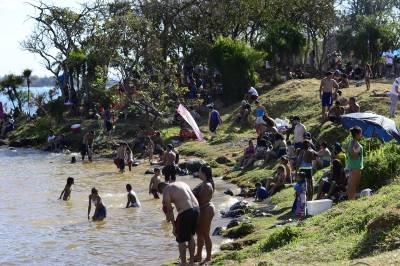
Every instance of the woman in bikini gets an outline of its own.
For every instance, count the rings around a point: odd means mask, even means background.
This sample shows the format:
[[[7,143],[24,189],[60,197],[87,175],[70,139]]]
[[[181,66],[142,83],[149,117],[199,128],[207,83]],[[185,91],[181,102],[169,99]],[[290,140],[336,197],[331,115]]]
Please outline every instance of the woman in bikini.
[[[194,194],[198,200],[200,208],[200,213],[196,232],[197,236],[197,252],[195,258],[195,262],[201,262],[202,258],[202,253],[204,244],[206,248],[206,258],[203,263],[211,261],[212,241],[211,242],[210,231],[211,223],[215,213],[215,207],[211,201],[215,188],[214,182],[212,176],[212,169],[208,166],[204,166],[200,168],[199,177],[203,182],[194,189]]]

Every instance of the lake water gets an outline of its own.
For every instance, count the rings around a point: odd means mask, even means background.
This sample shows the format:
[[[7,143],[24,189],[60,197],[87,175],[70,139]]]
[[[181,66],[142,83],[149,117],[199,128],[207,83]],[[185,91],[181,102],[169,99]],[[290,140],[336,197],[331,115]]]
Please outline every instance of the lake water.
[[[51,87],[31,87],[30,90],[31,99],[31,103],[33,102],[32,99],[33,96],[41,94],[46,93],[46,101],[49,100],[48,92],[53,88]],[[4,109],[7,113],[9,111],[14,107],[12,103],[5,94],[0,94],[0,100],[3,104]],[[32,104],[31,107],[31,114],[35,113],[37,108]],[[27,92],[27,88],[26,87],[17,88],[19,92],[20,91]],[[26,102],[23,107],[23,109],[26,113],[28,110],[28,105]],[[61,95],[61,94],[60,90],[56,90],[56,93],[55,98],[56,98]],[[17,101],[14,101],[15,106],[18,106]]]
[[[151,176],[142,174],[149,167],[147,163],[123,174],[118,174],[116,168],[111,161],[99,160],[89,163],[69,164],[71,155],[55,154],[26,149],[11,150],[3,146],[0,150],[0,265],[122,265],[158,265],[170,261],[175,261],[178,257],[177,245],[171,232],[171,225],[167,223],[161,210],[161,201],[152,199],[148,192],[148,184]],[[93,185],[97,188],[107,207],[107,218],[102,222],[95,223],[87,220],[88,196]],[[223,194],[224,189],[234,187],[217,178],[216,183],[216,192],[213,200],[217,208],[217,213],[234,203],[235,199]],[[141,208],[125,209],[126,193],[125,186],[128,182],[132,185],[142,204]],[[70,201],[66,202],[57,199],[64,186],[68,176],[73,176],[75,180]],[[213,221],[212,230],[217,226],[225,226],[229,220],[222,219],[218,213]],[[190,177],[178,177],[178,180],[185,181],[193,187],[201,181]],[[223,240],[219,237],[212,237],[217,246]]]

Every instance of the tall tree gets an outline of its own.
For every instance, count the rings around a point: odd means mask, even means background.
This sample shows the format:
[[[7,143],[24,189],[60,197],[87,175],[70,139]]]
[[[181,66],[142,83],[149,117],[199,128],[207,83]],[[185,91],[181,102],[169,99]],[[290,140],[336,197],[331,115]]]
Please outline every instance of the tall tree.
[[[31,78],[32,70],[30,69],[25,69],[23,72],[23,77],[25,78],[26,84],[28,91],[28,115],[30,115],[30,92]]]

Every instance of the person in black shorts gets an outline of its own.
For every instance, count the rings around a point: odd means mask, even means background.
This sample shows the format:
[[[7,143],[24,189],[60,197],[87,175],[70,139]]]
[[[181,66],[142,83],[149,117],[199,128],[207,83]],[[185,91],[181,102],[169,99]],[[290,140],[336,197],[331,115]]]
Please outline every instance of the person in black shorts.
[[[199,212],[199,203],[189,186],[183,182],[176,182],[169,184],[162,182],[158,184],[158,190],[163,196],[162,205],[163,203],[163,211],[165,214],[167,222],[171,222],[173,229],[173,233],[178,243],[181,263],[180,265],[187,265],[186,256],[186,249],[189,248],[189,265],[193,265],[194,263],[195,244],[194,237],[198,224]],[[174,205],[178,214],[176,221],[174,218],[174,209],[172,205]]]
[[[174,151],[174,148],[172,144],[168,144],[170,145],[167,145],[167,150],[164,155],[164,160],[163,160],[165,165],[163,169],[162,170],[162,174],[164,175],[166,183],[167,182],[175,182],[176,180],[176,167],[175,163],[176,161],[176,157],[177,157]]]

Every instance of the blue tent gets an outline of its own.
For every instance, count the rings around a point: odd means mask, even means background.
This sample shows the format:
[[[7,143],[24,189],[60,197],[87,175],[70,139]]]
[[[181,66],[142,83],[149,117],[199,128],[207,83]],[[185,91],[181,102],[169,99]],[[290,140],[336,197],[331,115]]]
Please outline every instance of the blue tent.
[[[392,141],[390,140],[395,139],[400,145],[400,134],[398,130],[394,121],[386,117],[372,113],[350,113],[352,114],[341,115],[341,122],[345,128],[350,128],[355,126],[359,126],[362,130],[363,136],[369,138],[376,137],[385,142]]]

